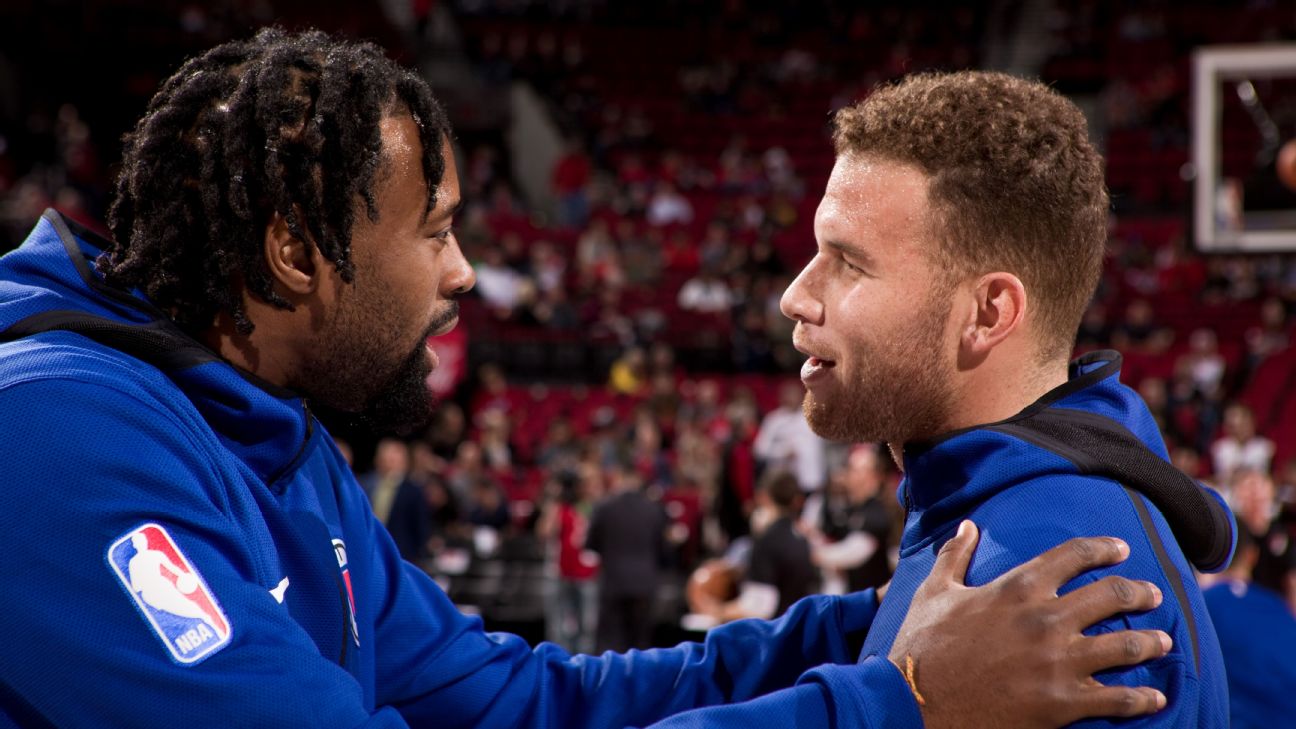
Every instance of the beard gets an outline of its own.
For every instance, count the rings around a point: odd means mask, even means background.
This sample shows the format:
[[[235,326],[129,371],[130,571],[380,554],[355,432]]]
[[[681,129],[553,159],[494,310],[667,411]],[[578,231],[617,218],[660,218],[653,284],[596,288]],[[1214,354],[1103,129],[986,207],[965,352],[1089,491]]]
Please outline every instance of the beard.
[[[328,348],[305,371],[310,397],[328,409],[343,415],[353,424],[376,434],[383,433],[407,434],[427,425],[433,416],[436,400],[427,383],[431,370],[425,350],[427,338],[458,316],[458,303],[450,300],[445,308],[424,330],[410,350],[398,342],[409,341],[408,335],[401,337],[391,324],[383,325],[387,318],[372,310],[342,317],[336,330],[342,336],[334,341],[343,345]],[[394,362],[393,353],[403,350],[409,352],[402,359]]]
[[[934,291],[916,315],[916,326],[888,340],[875,343],[860,353],[848,372],[839,361],[836,391],[818,396],[809,388],[803,403],[803,411],[813,431],[827,440],[842,442],[885,442],[897,444],[938,435],[950,421],[953,397],[952,384],[943,365],[947,358],[942,350],[948,297]]]
[[[374,433],[389,432],[404,435],[426,426],[431,422],[436,400],[426,382],[431,371],[424,349],[425,335],[416,349],[405,360],[386,385],[380,389],[355,416],[356,422]]]

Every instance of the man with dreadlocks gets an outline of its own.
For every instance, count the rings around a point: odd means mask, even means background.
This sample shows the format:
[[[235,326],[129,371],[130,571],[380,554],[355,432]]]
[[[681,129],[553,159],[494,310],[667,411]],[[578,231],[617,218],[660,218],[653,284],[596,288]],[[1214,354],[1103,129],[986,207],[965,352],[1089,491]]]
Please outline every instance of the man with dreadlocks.
[[[1146,584],[1113,578],[1056,598],[1056,588],[1087,568],[1124,559],[1121,543],[1096,538],[1067,544],[979,589],[962,587],[976,530],[949,541],[900,632],[923,631],[931,651],[916,650],[925,674],[921,700],[891,660],[853,660],[880,601],[876,592],[804,599],[777,622],[743,621],[712,631],[705,644],[594,658],[483,631],[480,619],[461,615],[427,575],[402,560],[308,402],[358,414],[385,429],[425,419],[433,407],[424,381],[437,360],[424,341],[456,324],[456,297],[475,282],[451,229],[461,196],[446,117],[421,79],[389,62],[375,46],[269,30],[192,58],[164,83],[126,144],[107,241],[48,211],[21,248],[0,260],[0,505],[0,605],[0,726],[258,726],[618,727],[659,722],[664,726],[868,726],[912,724],[922,700],[974,727],[1021,707],[1060,724],[1086,715],[1147,713],[1156,703],[1145,688],[1093,688],[1091,672],[1162,655],[1154,635],[1140,632],[1085,639],[1080,629],[1119,610],[1146,610],[1158,601]]]

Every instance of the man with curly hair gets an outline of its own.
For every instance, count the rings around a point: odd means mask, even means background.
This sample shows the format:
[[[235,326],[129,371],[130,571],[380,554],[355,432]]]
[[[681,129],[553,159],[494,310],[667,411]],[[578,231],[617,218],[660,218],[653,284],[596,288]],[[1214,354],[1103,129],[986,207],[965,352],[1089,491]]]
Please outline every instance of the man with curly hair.
[[[461,197],[446,117],[422,80],[392,63],[373,45],[269,30],[193,57],[165,82],[127,142],[107,241],[48,211],[21,248],[0,260],[0,460],[4,465],[0,574],[0,724],[37,727],[304,726],[570,727],[673,726],[874,726],[917,713],[917,699],[890,655],[855,664],[856,648],[879,605],[878,592],[802,599],[777,622],[745,621],[713,631],[702,645],[589,657],[483,630],[479,618],[462,615],[426,573],[401,559],[332,439],[311,412],[312,402],[359,415],[382,429],[418,423],[433,412],[425,379],[438,362],[424,342],[457,322],[456,298],[475,283],[452,228]],[[1092,672],[1163,655],[1156,631],[1130,632],[1114,640],[1080,636],[1081,628],[1118,610],[1148,610],[1158,598],[1146,583],[1115,579],[1058,599],[1053,590],[1085,569],[1124,560],[1123,546],[1111,539],[1078,540],[981,589],[960,585],[976,535],[969,529],[944,552],[902,636],[918,632],[942,644],[905,655],[944,679],[918,679],[944,710],[985,721],[933,720],[931,726],[981,726],[1015,708],[1055,725],[1081,716],[1153,712],[1158,696],[1146,688],[1095,689],[1086,683]],[[1000,647],[987,651],[973,637],[996,639]],[[981,692],[982,679],[1008,688]]]
[[[1082,314],[1098,283],[1106,238],[1108,207],[1101,160],[1088,140],[1085,118],[1073,103],[1039,83],[996,73],[921,74],[882,88],[835,117],[836,163],[814,221],[818,253],[783,295],[782,311],[796,322],[794,345],[808,357],[801,374],[807,391],[803,409],[812,428],[826,439],[887,442],[905,477],[899,493],[907,512],[898,565],[861,657],[907,655],[917,645],[896,634],[939,549],[967,518],[979,525],[984,536],[967,578],[972,585],[986,582],[1073,536],[1111,533],[1135,545],[1133,558],[1117,567],[1088,573],[1061,591],[1117,574],[1155,582],[1168,599],[1155,611],[1103,621],[1089,631],[1098,635],[1129,627],[1167,632],[1173,639],[1173,651],[1153,663],[1100,675],[1103,685],[1155,685],[1170,699],[1166,710],[1142,721],[1157,726],[1228,726],[1228,699],[1219,646],[1191,569],[1216,570],[1227,564],[1233,538],[1231,519],[1220,498],[1171,466],[1156,423],[1136,393],[1119,382],[1120,356],[1114,352],[1093,352],[1068,365]],[[914,656],[915,690],[934,700],[942,675]],[[922,711],[928,722],[945,715],[949,703],[933,700]],[[1023,718],[1014,714],[1001,719],[1005,726]]]

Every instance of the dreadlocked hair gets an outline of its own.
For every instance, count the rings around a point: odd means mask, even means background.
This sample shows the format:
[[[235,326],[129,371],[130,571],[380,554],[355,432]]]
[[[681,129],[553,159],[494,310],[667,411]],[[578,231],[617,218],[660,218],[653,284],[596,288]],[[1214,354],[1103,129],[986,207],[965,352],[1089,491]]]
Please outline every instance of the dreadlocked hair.
[[[419,130],[430,211],[445,168],[441,139],[450,132],[446,115],[422,79],[388,59],[376,45],[343,41],[316,30],[293,35],[270,27],[249,40],[228,42],[188,60],[160,87],[135,129],[124,138],[122,166],[107,220],[115,241],[96,261],[108,284],[141,291],[185,329],[195,333],[211,326],[220,311],[229,312],[239,333],[250,334],[254,327],[243,308],[237,282],[258,298],[288,310],[293,306],[274,292],[262,245],[265,228],[277,212],[295,237],[320,251],[348,284],[355,278],[349,242],[359,200],[371,222],[378,217],[374,186],[383,164],[379,121],[386,115],[409,112]]]

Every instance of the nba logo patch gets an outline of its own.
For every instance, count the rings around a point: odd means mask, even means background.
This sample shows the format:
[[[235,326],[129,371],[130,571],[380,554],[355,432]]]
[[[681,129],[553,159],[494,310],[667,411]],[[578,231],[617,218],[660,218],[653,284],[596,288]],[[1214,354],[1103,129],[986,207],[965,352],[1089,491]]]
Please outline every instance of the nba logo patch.
[[[108,563],[177,663],[194,665],[230,643],[232,627],[204,580],[162,526],[150,523],[136,528],[114,541],[107,551]]]

